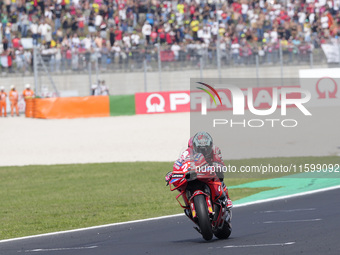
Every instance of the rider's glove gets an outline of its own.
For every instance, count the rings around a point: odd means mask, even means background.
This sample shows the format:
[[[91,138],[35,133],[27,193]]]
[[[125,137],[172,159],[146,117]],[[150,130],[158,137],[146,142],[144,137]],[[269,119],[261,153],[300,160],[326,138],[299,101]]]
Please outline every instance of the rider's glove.
[[[170,181],[172,177],[172,173],[173,175],[172,171],[171,171],[167,173],[165,177],[165,181],[166,181],[168,187]]]

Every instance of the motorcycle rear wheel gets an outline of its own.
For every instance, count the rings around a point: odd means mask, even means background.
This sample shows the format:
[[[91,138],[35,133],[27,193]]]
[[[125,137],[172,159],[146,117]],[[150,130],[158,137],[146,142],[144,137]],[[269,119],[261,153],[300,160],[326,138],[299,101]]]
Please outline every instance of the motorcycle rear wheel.
[[[212,239],[213,235],[213,233],[206,202],[205,196],[203,195],[198,195],[194,197],[194,203],[197,215],[198,220],[198,224],[200,228],[201,233],[204,239],[208,241]]]
[[[214,235],[219,239],[227,239],[230,235],[232,231],[232,228],[230,222],[228,221],[229,222],[224,222],[223,226],[222,228],[215,231],[214,230]]]

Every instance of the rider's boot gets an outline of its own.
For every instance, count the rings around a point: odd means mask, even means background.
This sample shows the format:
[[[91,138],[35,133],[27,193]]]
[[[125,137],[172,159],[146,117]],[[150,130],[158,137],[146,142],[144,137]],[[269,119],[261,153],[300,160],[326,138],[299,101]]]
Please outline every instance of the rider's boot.
[[[229,197],[228,190],[226,186],[223,181],[221,181],[222,185],[223,192],[220,198],[222,205],[226,207],[229,211],[233,206],[231,199]]]

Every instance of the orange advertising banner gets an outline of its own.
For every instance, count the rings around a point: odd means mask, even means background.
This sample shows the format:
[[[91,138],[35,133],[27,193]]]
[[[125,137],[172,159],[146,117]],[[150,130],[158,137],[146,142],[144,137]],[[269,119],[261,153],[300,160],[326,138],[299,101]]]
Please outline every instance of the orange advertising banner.
[[[107,96],[89,96],[87,97],[78,97],[56,98],[43,98],[45,99],[38,98],[34,99],[34,103],[33,118],[53,119],[74,118],[104,117],[110,116],[109,97]]]

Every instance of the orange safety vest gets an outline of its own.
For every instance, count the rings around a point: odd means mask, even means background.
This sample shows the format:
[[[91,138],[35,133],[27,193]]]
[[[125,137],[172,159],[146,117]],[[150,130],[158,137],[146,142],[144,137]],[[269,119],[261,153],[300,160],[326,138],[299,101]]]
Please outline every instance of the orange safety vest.
[[[0,92],[0,101],[2,102],[6,102],[6,98],[7,96],[6,92]]]
[[[17,91],[13,90],[12,89],[9,93],[9,97],[10,101],[14,101],[12,102],[18,101],[18,99],[19,95]]]
[[[34,94],[33,90],[29,89],[31,90],[25,89],[23,92],[24,99],[31,98],[35,95]]]

